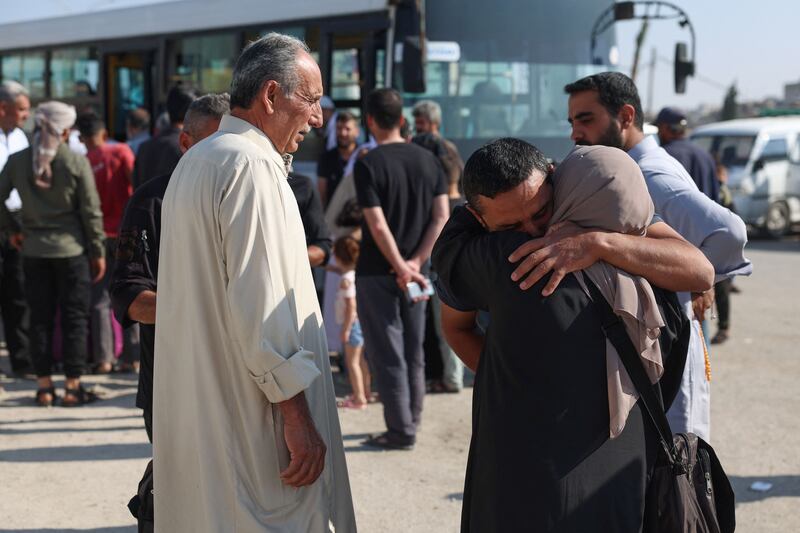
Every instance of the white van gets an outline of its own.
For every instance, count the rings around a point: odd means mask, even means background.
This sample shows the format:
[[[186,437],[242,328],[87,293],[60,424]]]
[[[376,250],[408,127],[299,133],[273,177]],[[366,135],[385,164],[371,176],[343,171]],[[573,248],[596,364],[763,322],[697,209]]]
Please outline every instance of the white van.
[[[778,117],[742,119],[713,123],[696,128],[691,135],[691,140],[714,155],[716,159],[728,168],[728,184],[734,199],[734,209],[748,225],[776,237],[789,232],[793,223],[800,222],[800,147],[797,142],[800,135],[800,117]]]

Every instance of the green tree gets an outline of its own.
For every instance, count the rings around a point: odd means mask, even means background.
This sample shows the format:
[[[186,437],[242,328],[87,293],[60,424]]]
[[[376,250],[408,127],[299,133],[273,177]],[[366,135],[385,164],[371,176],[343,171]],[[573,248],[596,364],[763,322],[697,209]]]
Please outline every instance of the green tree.
[[[738,115],[738,108],[737,99],[738,91],[734,82],[729,88],[726,94],[720,114],[720,119],[722,121],[735,119]]]

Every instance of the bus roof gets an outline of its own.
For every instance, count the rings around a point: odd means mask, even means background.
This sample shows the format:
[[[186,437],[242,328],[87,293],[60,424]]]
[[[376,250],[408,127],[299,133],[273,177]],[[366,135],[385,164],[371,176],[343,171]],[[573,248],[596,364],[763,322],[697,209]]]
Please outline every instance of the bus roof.
[[[800,130],[800,117],[771,117],[769,118],[750,118],[725,121],[699,126],[693,130],[692,136],[705,135],[756,135],[762,132],[769,134],[795,130]]]
[[[308,0],[284,2],[269,2],[262,0],[233,0],[227,1],[193,0],[69,0],[38,0],[34,2],[15,2],[3,7],[3,13],[0,17],[0,33],[3,37],[1,47],[6,50],[162,34],[189,32],[214,28],[236,27],[278,23],[304,19],[373,12],[387,8],[387,0]]]

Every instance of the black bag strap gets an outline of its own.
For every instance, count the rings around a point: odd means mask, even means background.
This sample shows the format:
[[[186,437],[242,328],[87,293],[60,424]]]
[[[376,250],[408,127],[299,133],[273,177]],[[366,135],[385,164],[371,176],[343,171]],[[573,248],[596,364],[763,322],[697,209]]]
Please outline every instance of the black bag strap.
[[[671,429],[662,405],[658,398],[641,362],[640,358],[619,316],[615,314],[608,303],[593,282],[584,276],[585,282],[596,308],[600,313],[603,331],[605,335],[615,348],[639,395],[643,406],[660,439],[661,443],[671,463],[676,461]]]

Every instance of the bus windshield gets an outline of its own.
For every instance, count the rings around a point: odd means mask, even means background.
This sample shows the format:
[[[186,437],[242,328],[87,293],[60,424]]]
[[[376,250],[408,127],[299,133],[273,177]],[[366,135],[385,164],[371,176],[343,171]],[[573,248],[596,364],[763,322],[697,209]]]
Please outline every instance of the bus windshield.
[[[427,91],[423,94],[403,94],[409,112],[414,103],[425,98],[437,101],[442,107],[442,134],[458,143],[463,152],[468,153],[490,139],[505,136],[525,137],[549,154],[561,158],[572,145],[569,139],[570,127],[567,121],[567,96],[564,92],[565,85],[587,75],[608,70],[609,55],[614,41],[613,28],[602,34],[595,55],[605,64],[591,65],[589,40],[594,21],[608,3],[591,0],[576,0],[569,2],[530,2],[526,0],[511,0],[490,5],[477,0],[441,0],[427,3],[426,20],[428,41],[457,43],[460,50],[460,60],[449,62],[433,59],[427,63]]]

